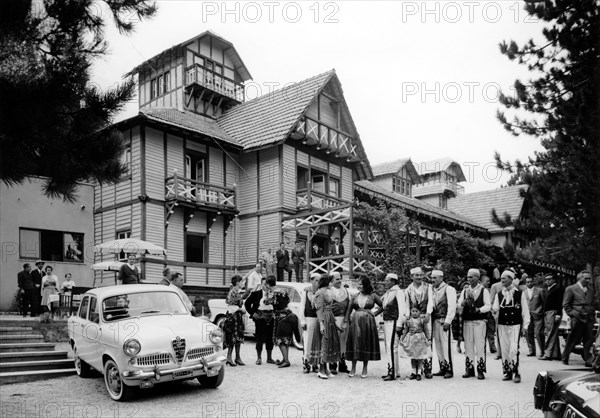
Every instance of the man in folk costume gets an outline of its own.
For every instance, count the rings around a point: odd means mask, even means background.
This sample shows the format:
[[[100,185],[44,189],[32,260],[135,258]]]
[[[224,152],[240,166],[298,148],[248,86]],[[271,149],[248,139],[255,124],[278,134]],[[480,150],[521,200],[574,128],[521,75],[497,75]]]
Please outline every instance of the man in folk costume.
[[[407,308],[408,312],[415,306],[421,313],[421,317],[424,319],[425,323],[429,323],[433,307],[432,288],[430,285],[423,281],[425,275],[420,266],[410,270],[412,282],[406,289],[406,297],[408,304]],[[423,360],[423,370],[426,379],[432,379],[432,358]]]
[[[313,336],[316,332],[319,336],[320,332],[317,315],[316,311],[313,306],[313,300],[315,292],[318,290],[318,283],[321,276],[319,273],[312,273],[310,276],[310,281],[311,285],[301,292],[301,299],[299,313],[299,318],[301,326],[303,330],[303,373],[310,373],[311,369],[311,365],[308,362]],[[313,366],[313,371],[317,372],[317,366]]]
[[[480,283],[480,270],[472,268],[468,270],[467,277],[469,284],[461,293],[458,301],[459,307],[462,311],[466,357],[465,362],[466,372],[463,376],[463,378],[475,377],[475,363],[477,366],[477,378],[481,380],[485,379],[484,373],[486,372],[486,355],[485,351],[487,320],[487,314],[491,309],[490,295],[488,290],[483,287]]]
[[[399,334],[409,314],[407,306],[406,296],[403,290],[398,287],[398,274],[390,273],[385,276],[384,284],[387,289],[382,299],[382,306],[375,314],[383,313],[385,347],[388,363],[388,373],[382,377],[384,381],[388,381],[395,380],[399,375],[398,349],[399,339]]]
[[[342,286],[342,280],[339,272],[331,272],[331,278],[332,276],[331,286],[329,290],[333,300],[332,311],[334,315],[336,326],[338,330],[341,357],[338,368],[338,364],[334,363],[330,363],[330,370],[332,374],[337,374],[338,369],[341,373],[346,373],[349,371],[345,362],[346,343],[348,335],[348,325],[346,321],[346,313],[350,300],[348,290]]]
[[[453,378],[453,367],[451,353],[451,325],[456,312],[456,302],[457,298],[456,291],[453,287],[444,282],[443,272],[440,270],[433,270],[431,276],[433,283],[432,295],[433,297],[433,309],[432,313],[433,331],[433,339],[439,363],[440,371],[433,376],[442,376],[445,378]]]
[[[523,291],[514,286],[514,274],[510,271],[504,271],[501,276],[501,281],[503,285],[502,291],[495,296],[492,309],[498,314],[498,330],[499,348],[502,353],[503,375],[503,380],[514,380],[515,383],[519,383],[521,379],[518,368],[519,364],[519,344],[521,335],[526,336],[530,320],[530,316],[527,297]]]

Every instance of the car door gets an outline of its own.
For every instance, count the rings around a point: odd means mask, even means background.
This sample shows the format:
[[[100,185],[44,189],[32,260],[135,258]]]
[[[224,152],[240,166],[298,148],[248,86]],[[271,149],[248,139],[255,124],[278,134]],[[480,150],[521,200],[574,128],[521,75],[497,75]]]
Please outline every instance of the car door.
[[[89,306],[89,297],[90,296],[86,295],[82,298],[76,317],[73,318],[73,323],[72,327],[73,337],[79,356],[81,356],[85,349],[86,342],[84,337],[86,332],[85,328],[87,321],[87,313]]]
[[[85,332],[83,337],[85,341],[85,354],[88,359],[88,363],[93,367],[99,370],[102,370],[102,356],[104,344],[102,341],[102,330],[100,327],[100,315],[98,298],[92,295],[89,299],[89,306],[86,326],[84,327]]]

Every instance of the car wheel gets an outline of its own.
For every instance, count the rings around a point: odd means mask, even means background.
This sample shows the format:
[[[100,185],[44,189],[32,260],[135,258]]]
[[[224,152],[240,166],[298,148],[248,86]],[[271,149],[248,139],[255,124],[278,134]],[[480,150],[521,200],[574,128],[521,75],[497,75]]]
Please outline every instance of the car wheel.
[[[222,329],[223,330],[224,323],[226,319],[226,317],[224,316],[219,316],[215,322],[215,325]]]
[[[93,373],[91,366],[79,357],[76,346],[73,347],[74,357],[74,364],[76,371],[77,375],[82,378],[87,378],[92,377]]]
[[[134,388],[126,385],[123,381],[119,368],[113,360],[109,358],[104,365],[104,379],[107,390],[112,399],[118,401],[126,401],[131,398],[134,393]]]
[[[202,387],[211,388],[213,389],[219,387],[222,383],[224,379],[225,369],[223,365],[219,371],[218,375],[209,377],[209,376],[204,375],[197,378]]]
[[[295,348],[299,350],[303,350],[303,331],[301,327],[300,328],[299,330],[300,334],[300,340],[297,340],[296,336],[294,334],[293,337],[293,344]]]

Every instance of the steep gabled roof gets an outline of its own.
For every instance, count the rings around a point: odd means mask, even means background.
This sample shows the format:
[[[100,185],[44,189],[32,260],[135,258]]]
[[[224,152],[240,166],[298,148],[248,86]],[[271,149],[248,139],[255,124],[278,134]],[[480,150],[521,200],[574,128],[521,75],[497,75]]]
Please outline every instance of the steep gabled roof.
[[[446,170],[450,167],[454,167],[456,169],[457,177],[457,182],[462,182],[466,181],[466,178],[460,165],[460,164],[453,159],[448,157],[438,159],[421,162],[413,162],[414,165],[418,173],[422,176],[426,174],[433,173],[441,172]]]
[[[491,210],[495,209],[499,217],[503,218],[505,214],[509,214],[514,221],[520,216],[523,207],[524,199],[521,195],[521,190],[526,190],[528,186],[524,185],[518,185],[492,190],[466,194],[452,199],[448,199],[448,209],[467,217],[480,224],[491,232],[499,232],[512,229],[512,227],[506,228],[501,228],[492,221]]]
[[[465,216],[448,210],[444,210],[440,208],[419,200],[386,189],[367,180],[362,180],[354,183],[355,190],[393,202],[399,206],[420,214],[425,214],[444,221],[449,222],[463,226],[479,232],[485,232],[485,227]]]
[[[175,45],[148,59],[133,69],[124,76],[129,76],[138,73],[147,66],[154,67],[149,63],[154,63],[159,61],[162,59],[171,59],[172,54],[179,51],[186,45],[198,39],[209,35],[222,44],[223,44],[225,52],[232,61],[236,70],[240,76],[242,81],[252,80],[252,77],[233,44],[215,33],[215,32],[208,30],[181,43]]]
[[[283,142],[287,137],[297,121],[315,97],[332,77],[335,71],[331,70],[300,82],[235,106],[227,111],[218,119],[218,123],[231,137],[235,138],[247,149],[257,148]]]
[[[174,126],[212,137],[236,146],[241,147],[239,143],[225,132],[215,121],[194,113],[180,110],[173,108],[142,108],[139,112],[139,116],[152,121],[159,122]]]
[[[410,158],[404,158],[393,161],[383,163],[372,166],[373,174],[376,177],[394,174],[400,171],[405,165],[413,183],[419,182],[420,177],[415,167]]]

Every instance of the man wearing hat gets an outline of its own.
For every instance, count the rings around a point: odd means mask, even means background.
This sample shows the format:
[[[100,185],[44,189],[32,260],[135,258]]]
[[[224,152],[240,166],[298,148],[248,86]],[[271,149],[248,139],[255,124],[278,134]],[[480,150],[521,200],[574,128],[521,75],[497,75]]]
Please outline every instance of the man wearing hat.
[[[435,347],[440,368],[439,372],[433,375],[448,378],[453,378],[453,369],[451,353],[451,325],[456,312],[456,303],[457,297],[455,289],[444,282],[443,272],[440,270],[433,270],[431,276],[433,283],[432,289],[433,303],[432,319],[433,321],[433,340]]]
[[[562,316],[563,291],[557,284],[553,274],[547,274],[544,279],[547,287],[544,305],[544,334],[546,338],[542,360],[546,360],[561,359],[561,355],[560,346],[558,338],[558,334]]]
[[[31,317],[36,316],[40,313],[41,309],[41,291],[42,279],[45,274],[42,269],[45,263],[41,260],[37,260],[35,263],[36,268],[32,270],[30,274],[35,288],[33,294],[32,298]]]
[[[503,371],[503,380],[514,380],[515,384],[521,381],[518,367],[519,365],[519,344],[521,335],[526,336],[526,331],[529,325],[530,317],[527,298],[523,291],[514,286],[515,275],[510,271],[504,271],[501,276],[501,280],[503,287],[501,291],[495,297],[492,309],[498,316],[498,326],[497,330],[499,343],[499,349],[501,352]]]
[[[475,363],[477,366],[477,378],[481,380],[485,379],[484,373],[486,372],[486,355],[485,350],[487,319],[487,314],[491,309],[490,296],[489,291],[480,284],[480,270],[473,268],[468,270],[467,277],[469,285],[462,290],[458,302],[459,308],[462,312],[464,332],[464,338],[466,355],[465,364],[466,372],[463,376],[463,378],[475,377]]]
[[[398,351],[398,335],[401,331],[404,323],[408,316],[406,297],[404,291],[398,287],[398,274],[390,273],[385,276],[384,284],[387,289],[382,299],[382,307],[374,314],[376,316],[383,311],[385,348],[388,362],[388,373],[381,377],[386,381],[395,380],[399,374]]]
[[[311,273],[310,278],[310,286],[305,289],[301,294],[301,299],[299,311],[299,318],[301,326],[303,330],[303,368],[304,373],[310,373],[311,367],[308,362],[313,336],[315,332],[320,333],[317,315],[312,303],[314,296],[318,289],[318,283],[321,276],[319,273]]]
[[[345,360],[346,343],[348,335],[348,325],[346,321],[346,314],[350,301],[349,293],[347,289],[342,286],[342,280],[340,272],[331,272],[331,287],[329,290],[333,300],[332,308],[339,337],[341,358],[339,362],[339,371],[342,373],[347,373],[348,369]],[[332,374],[337,374],[338,364],[334,363],[330,363],[330,369]]]
[[[430,320],[431,314],[433,310],[433,305],[432,290],[430,285],[423,281],[425,275],[421,267],[416,267],[410,270],[412,282],[406,289],[406,297],[408,304],[407,310],[409,313],[411,309],[415,307],[421,312],[421,316],[428,325]],[[431,358],[423,360],[423,369],[426,379],[432,379],[432,359]]]

